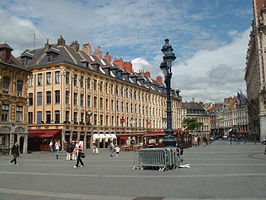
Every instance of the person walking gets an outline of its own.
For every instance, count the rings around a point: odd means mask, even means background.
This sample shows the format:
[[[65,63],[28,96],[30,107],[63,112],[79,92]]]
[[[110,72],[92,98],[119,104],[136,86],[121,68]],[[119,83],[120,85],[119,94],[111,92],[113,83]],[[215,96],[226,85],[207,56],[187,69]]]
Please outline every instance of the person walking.
[[[195,147],[197,147],[198,139],[196,135],[194,138],[194,143]]]
[[[77,157],[77,161],[75,166],[74,167],[74,168],[78,168],[79,166],[79,162],[81,165],[80,167],[83,167],[84,165],[83,160],[82,162],[81,156],[83,152],[83,142],[78,140],[76,140],[76,144],[74,152],[75,150]]]
[[[16,160],[19,155],[19,146],[17,141],[12,147],[11,152],[13,156],[13,158],[10,162],[11,165],[14,161],[15,166],[16,165],[18,165],[17,160]]]
[[[50,152],[53,152],[53,144],[52,139],[49,144],[50,150]]]
[[[93,149],[92,153],[95,154],[99,154],[99,151],[97,146],[94,142],[93,144]]]
[[[71,154],[71,158],[72,160],[76,160],[77,159],[77,155],[75,151],[75,144],[76,146],[75,141],[72,141],[71,146],[72,153]]]
[[[59,141],[56,141],[55,145],[56,155],[56,159],[59,159],[59,153],[61,145],[60,145]]]
[[[115,147],[116,157],[119,157],[120,149],[120,147],[118,146]]]
[[[113,157],[113,153],[115,152],[115,147],[113,143],[114,142],[110,142],[108,148],[109,148],[111,155],[110,153],[110,157]]]
[[[72,146],[69,142],[67,145],[66,151],[67,155],[66,160],[71,160],[71,154],[73,151]]]

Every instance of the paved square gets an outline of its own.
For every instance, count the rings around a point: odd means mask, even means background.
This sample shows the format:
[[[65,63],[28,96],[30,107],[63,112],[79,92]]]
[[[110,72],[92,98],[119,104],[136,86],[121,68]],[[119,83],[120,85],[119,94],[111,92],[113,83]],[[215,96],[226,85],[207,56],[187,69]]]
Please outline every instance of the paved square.
[[[19,166],[10,166],[9,163],[11,156],[0,156],[0,200],[26,200],[30,199],[39,200],[43,199],[52,200],[64,200],[68,199],[77,200],[83,199],[96,200],[157,200],[192,199],[217,199],[266,200],[266,155],[263,154],[265,145],[251,143],[230,145],[228,141],[218,141],[209,146],[193,147],[184,151],[185,162],[191,164],[191,168],[186,168],[169,171],[161,172],[153,170],[133,170],[134,152],[121,152],[120,157],[110,157],[108,150],[101,150],[100,155],[92,155],[91,150],[86,151],[87,156],[84,160],[86,166],[83,168],[73,168],[75,161],[66,161],[65,152],[61,152],[59,160],[56,160],[56,154],[48,152],[35,152],[31,154],[23,155],[19,158]]]

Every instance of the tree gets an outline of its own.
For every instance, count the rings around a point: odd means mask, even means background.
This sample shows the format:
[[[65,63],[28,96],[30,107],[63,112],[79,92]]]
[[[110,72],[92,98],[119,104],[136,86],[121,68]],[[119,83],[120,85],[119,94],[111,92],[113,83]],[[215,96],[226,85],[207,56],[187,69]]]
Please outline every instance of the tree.
[[[187,118],[183,120],[182,125],[185,129],[190,131],[199,130],[203,125],[203,123],[201,122],[197,122],[199,121],[195,118]]]

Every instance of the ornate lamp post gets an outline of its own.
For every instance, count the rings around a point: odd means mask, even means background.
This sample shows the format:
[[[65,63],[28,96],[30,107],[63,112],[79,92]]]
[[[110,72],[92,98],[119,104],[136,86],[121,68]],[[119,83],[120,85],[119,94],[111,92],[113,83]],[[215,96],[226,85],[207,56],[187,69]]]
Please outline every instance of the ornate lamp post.
[[[166,134],[163,139],[163,143],[164,143],[166,147],[175,147],[176,145],[176,138],[173,134],[172,125],[172,112],[171,89],[171,81],[172,73],[171,71],[172,63],[176,58],[171,45],[169,43],[169,39],[165,39],[165,43],[162,47],[161,51],[162,51],[164,55],[163,58],[163,62],[161,63],[160,68],[162,70],[165,77],[165,81],[167,92],[167,111],[166,109],[167,115],[167,126],[166,131],[165,129]]]

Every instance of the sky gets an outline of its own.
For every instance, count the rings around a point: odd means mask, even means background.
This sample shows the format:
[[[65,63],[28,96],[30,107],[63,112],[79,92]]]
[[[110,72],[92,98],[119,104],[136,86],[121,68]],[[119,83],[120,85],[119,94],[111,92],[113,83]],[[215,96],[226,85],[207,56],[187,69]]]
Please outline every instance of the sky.
[[[61,34],[69,45],[75,39],[81,46],[86,43],[90,43],[93,49],[100,47],[104,56],[108,51],[113,59],[121,58],[125,61],[131,61],[136,72],[141,70],[150,71],[154,80],[158,75],[163,76],[159,67],[163,56],[161,48],[164,44],[164,40],[168,37],[177,57],[172,66],[173,77],[172,82],[172,88],[180,90],[183,101],[191,101],[194,97],[196,101],[213,102],[222,101],[225,97],[234,96],[238,90],[246,91],[244,75],[247,48],[252,18],[252,0],[98,0],[0,0],[0,42],[6,41],[13,49],[13,55],[18,56],[26,49],[43,48],[48,37],[50,43],[56,43]]]

